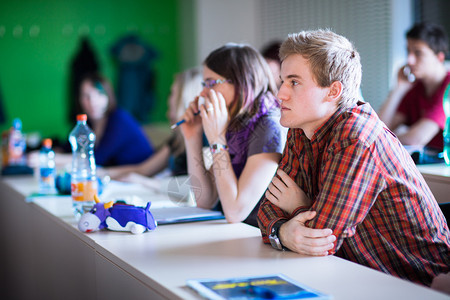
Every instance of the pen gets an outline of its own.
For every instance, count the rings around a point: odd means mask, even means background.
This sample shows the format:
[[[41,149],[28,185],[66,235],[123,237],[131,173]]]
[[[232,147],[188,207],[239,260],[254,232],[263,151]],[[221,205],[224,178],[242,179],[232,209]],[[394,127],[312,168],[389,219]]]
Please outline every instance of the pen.
[[[187,121],[184,119],[181,120],[171,126],[170,128],[173,129],[177,128],[177,127]],[[194,113],[194,116],[198,115],[200,112],[199,110],[198,112]]]

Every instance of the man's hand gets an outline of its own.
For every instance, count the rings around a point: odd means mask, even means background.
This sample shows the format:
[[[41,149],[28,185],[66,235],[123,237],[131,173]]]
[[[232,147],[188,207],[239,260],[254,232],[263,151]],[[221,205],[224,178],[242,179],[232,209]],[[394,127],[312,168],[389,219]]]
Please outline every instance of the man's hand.
[[[314,229],[305,226],[305,222],[314,218],[316,215],[316,211],[306,211],[299,214],[282,225],[279,230],[279,237],[282,244],[289,249],[300,254],[315,256],[325,256],[329,254],[329,250],[333,249],[336,238],[332,233],[332,229]]]
[[[411,70],[411,67],[407,65],[406,65],[402,67],[401,67],[398,72],[397,75],[397,84],[400,85],[404,85],[406,86],[404,87],[411,88],[412,84],[415,81],[415,77]]]
[[[311,201],[306,195],[303,191],[285,172],[278,168],[277,173],[279,177],[275,176],[272,181],[269,185],[268,189],[265,194],[266,197],[270,202],[279,207],[286,212],[290,214],[297,208],[300,206],[311,206]]]

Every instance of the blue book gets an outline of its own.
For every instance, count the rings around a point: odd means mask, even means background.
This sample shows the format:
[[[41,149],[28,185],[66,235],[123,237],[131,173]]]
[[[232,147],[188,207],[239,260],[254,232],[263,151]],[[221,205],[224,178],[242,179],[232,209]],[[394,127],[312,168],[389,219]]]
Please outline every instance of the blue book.
[[[299,283],[282,274],[276,274],[274,275],[269,275],[249,277],[243,277],[220,279],[195,279],[187,280],[187,286],[193,289],[203,297],[207,299],[218,300],[233,299],[231,300],[252,299],[331,299],[331,297]]]

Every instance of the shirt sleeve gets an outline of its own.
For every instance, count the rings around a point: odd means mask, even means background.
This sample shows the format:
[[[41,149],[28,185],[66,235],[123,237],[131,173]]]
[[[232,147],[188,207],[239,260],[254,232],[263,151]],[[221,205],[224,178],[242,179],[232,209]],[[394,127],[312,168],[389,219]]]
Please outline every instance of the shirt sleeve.
[[[257,217],[258,225],[261,231],[264,243],[269,243],[268,236],[270,232],[272,227],[277,221],[289,219],[289,215],[272,203],[263,195],[260,207],[258,213]],[[293,143],[286,143],[286,145],[283,152],[282,159],[280,163],[279,168],[283,169],[285,165],[289,162],[293,160],[294,156],[294,151],[292,148]],[[293,132],[289,131],[288,136],[288,140],[291,140],[292,133]]]
[[[280,125],[279,120],[279,116],[273,115],[266,115],[259,121],[251,135],[249,143],[248,156],[261,153],[282,153],[286,139],[286,130]]]
[[[406,118],[406,125],[410,126],[421,119],[424,118],[428,119],[434,122],[443,130],[445,126],[446,117],[443,109],[442,100],[446,85],[446,80],[436,93],[430,98],[425,98],[423,85],[416,84],[403,98],[397,110],[398,113],[403,114]]]
[[[283,211],[278,207],[273,204],[264,196],[260,206],[257,217],[257,222],[262,234],[262,238],[264,243],[270,243],[268,236],[270,232],[272,227],[277,221],[284,220],[288,221],[289,216]]]
[[[340,147],[336,147],[332,154],[330,154],[328,160],[324,161],[320,175],[320,182],[322,182],[322,187],[312,205],[311,210],[317,211],[317,217],[305,224],[312,228],[331,228],[337,239],[335,243],[335,248],[329,252],[334,254],[341,246],[345,238],[351,237],[355,234],[357,226],[364,220],[379,194],[385,186],[385,181],[384,181],[371,152],[371,146],[364,145],[362,142],[356,141],[352,144],[348,145],[349,141],[344,141]]]
[[[440,92],[435,94],[429,107],[426,108],[423,114],[423,117],[431,120],[438,124],[439,128],[443,130],[445,126],[446,118],[443,108],[443,92]]]
[[[150,142],[147,138],[137,122],[129,115],[125,112],[120,110],[115,110],[108,118],[108,122],[104,134],[94,152],[96,161],[97,164],[105,166],[132,164],[140,163],[153,154],[154,150]]]
[[[412,103],[412,99],[413,99],[417,89],[414,87],[406,93],[401,100],[399,105],[397,108],[397,113],[404,114],[402,115],[408,116],[408,112],[410,107]]]

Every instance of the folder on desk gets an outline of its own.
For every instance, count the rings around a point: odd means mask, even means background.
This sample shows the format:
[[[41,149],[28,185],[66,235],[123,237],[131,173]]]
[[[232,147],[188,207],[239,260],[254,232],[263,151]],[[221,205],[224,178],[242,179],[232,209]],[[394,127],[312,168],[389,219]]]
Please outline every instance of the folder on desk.
[[[282,274],[275,274],[273,275],[266,275],[246,277],[237,277],[217,279],[193,279],[187,280],[187,286],[191,288],[205,298],[213,300],[242,299],[311,299],[320,300],[331,299],[331,296],[320,292],[304,285]]]
[[[158,224],[159,225],[171,224],[180,223],[202,221],[211,220],[224,219],[224,216],[221,212],[204,209],[196,207],[166,207],[150,209],[150,210]]]

